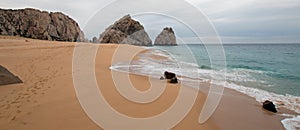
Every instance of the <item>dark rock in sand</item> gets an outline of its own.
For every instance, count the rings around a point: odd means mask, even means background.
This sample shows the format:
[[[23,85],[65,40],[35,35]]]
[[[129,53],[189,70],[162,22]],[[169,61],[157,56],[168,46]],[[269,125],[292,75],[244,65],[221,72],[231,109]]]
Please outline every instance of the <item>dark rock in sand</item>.
[[[149,36],[145,31],[143,26],[137,21],[133,20],[130,15],[127,15],[122,18],[114,23],[114,24],[110,26],[101,34],[100,35],[99,42],[102,43],[111,43],[124,44],[128,44],[142,46],[152,46],[152,42]]]
[[[177,84],[178,83],[178,79],[175,77],[173,77],[170,81],[170,83]]]
[[[0,86],[3,85],[7,85],[11,84],[22,83],[22,82],[18,77],[13,74],[8,70],[4,67],[0,65]]]
[[[30,38],[46,40],[61,41],[71,41],[69,42],[84,41],[84,35],[79,26],[78,27],[78,23],[71,18],[64,14],[59,12],[49,12],[37,10],[35,9],[28,8],[24,9],[15,10],[9,9],[0,9],[0,34],[3,35],[20,36]]]
[[[263,108],[269,111],[276,113],[277,111],[275,105],[273,104],[274,103],[268,100],[266,100],[263,104]]]
[[[155,40],[154,45],[161,46],[176,46],[177,44],[175,34],[172,28],[171,27],[168,27],[164,28],[162,32],[157,36]]]
[[[166,71],[165,70],[164,75],[166,79],[171,79],[177,76],[175,75],[177,74],[170,72]]]

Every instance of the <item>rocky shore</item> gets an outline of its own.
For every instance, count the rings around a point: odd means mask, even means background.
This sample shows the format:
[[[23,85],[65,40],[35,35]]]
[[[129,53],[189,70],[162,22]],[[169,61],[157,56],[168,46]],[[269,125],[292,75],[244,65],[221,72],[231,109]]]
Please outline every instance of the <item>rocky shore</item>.
[[[29,8],[24,9],[20,9],[16,10],[8,9],[0,9],[0,35],[22,36],[22,37],[54,41],[64,41],[75,42],[84,40],[84,35],[79,26],[78,23],[68,16],[60,12],[52,12],[42,11],[35,9]]]

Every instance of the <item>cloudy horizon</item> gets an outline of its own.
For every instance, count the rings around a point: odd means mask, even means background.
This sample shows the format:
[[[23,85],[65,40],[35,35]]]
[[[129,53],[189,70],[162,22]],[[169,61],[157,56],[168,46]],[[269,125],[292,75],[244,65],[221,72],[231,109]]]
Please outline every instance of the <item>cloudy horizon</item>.
[[[244,0],[240,1],[236,0],[228,0],[224,1],[220,0],[187,0],[189,3],[198,8],[209,18],[224,43],[300,43],[300,1],[294,0],[266,0],[262,1],[256,0]],[[100,9],[105,7],[113,1],[109,0],[91,0],[85,1],[81,0],[75,1],[67,0],[63,2],[56,0],[42,0],[38,1],[30,0],[25,1],[17,0],[1,0],[0,8],[8,9],[33,8],[53,12],[62,12],[77,21],[84,32],[87,38],[91,39],[94,36],[99,37],[99,35],[105,28],[104,26],[93,30],[85,30],[85,26],[89,23],[89,21]],[[179,27],[175,27],[176,34],[183,39],[189,39],[190,43],[194,41],[193,36],[188,33]],[[132,17],[138,20],[144,25],[146,29],[155,26],[151,17]],[[158,21],[156,17],[155,23],[158,25],[166,25],[168,19],[160,18]],[[185,10],[177,9],[174,13],[181,12]],[[111,25],[114,21],[110,21]]]

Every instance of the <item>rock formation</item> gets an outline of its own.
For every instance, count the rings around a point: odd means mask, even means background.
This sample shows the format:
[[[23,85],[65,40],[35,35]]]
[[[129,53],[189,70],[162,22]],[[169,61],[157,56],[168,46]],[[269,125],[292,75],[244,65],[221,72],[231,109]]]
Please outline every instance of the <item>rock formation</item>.
[[[273,102],[266,100],[263,104],[263,108],[269,111],[276,113],[277,111],[275,105],[274,106]]]
[[[165,28],[164,28],[162,32],[157,36],[155,40],[154,45],[168,46],[172,46],[177,45],[176,40],[175,34],[172,28],[171,27],[167,27]]]
[[[12,84],[21,83],[23,82],[19,79],[20,78],[16,76],[9,71],[4,67],[0,65],[0,86],[3,85],[7,85]]]
[[[177,76],[176,75],[176,74],[171,72],[165,71],[164,73],[164,77],[167,79],[171,79]]]
[[[72,19],[62,13],[58,12],[53,13],[53,12],[49,13],[45,11],[41,11],[34,9],[27,8],[25,9],[14,10],[8,9],[0,9],[0,35],[7,35],[20,36],[30,38],[46,40],[65,41],[75,42],[84,40],[84,35],[77,23]]]
[[[145,31],[143,26],[137,21],[133,20],[130,15],[127,15],[122,18],[114,23],[114,24],[110,26],[100,35],[99,42],[102,43],[112,43],[125,44],[129,44],[143,46],[152,46],[152,42],[148,35]]]
[[[91,42],[94,43],[98,43],[98,39],[95,37],[93,37]]]

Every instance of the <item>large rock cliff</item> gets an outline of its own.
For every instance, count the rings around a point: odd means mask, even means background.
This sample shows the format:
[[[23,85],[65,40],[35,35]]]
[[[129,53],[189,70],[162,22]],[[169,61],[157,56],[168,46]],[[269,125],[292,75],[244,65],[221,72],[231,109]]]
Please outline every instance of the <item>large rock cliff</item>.
[[[40,39],[44,40],[67,41],[73,42],[80,41],[84,41],[84,35],[79,26],[78,27],[78,23],[71,18],[67,16],[62,13],[58,12],[53,13],[53,12],[49,13],[45,11],[40,11],[35,9],[28,8],[24,9],[15,10],[7,9],[0,9],[0,35],[6,35],[21,36],[29,38]]]
[[[155,40],[154,45],[163,46],[176,46],[177,44],[175,34],[172,28],[171,27],[168,27],[164,28],[162,32],[157,36]]]
[[[100,35],[99,42],[102,43],[109,43],[128,44],[142,46],[152,46],[152,42],[148,35],[145,31],[143,26],[137,21],[133,20],[130,15],[127,15],[122,18],[114,23],[114,24],[110,26],[101,34]]]

